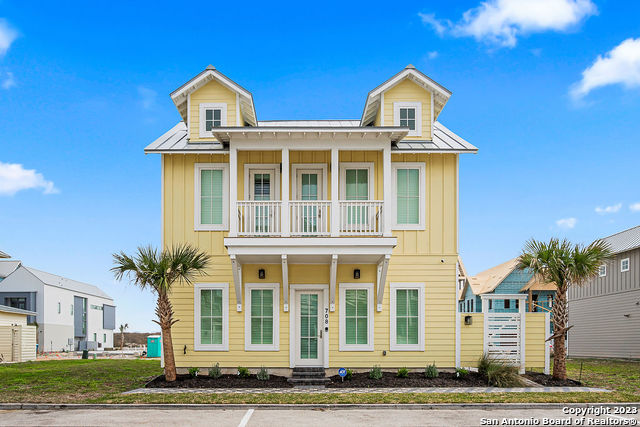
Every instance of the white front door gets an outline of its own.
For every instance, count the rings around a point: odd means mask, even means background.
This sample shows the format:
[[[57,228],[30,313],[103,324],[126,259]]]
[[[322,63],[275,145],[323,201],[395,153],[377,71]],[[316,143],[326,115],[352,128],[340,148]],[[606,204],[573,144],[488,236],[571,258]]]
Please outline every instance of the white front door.
[[[295,294],[295,362],[296,366],[316,366],[320,367],[324,366],[324,341],[326,337],[324,317],[325,315],[324,290],[298,290]]]

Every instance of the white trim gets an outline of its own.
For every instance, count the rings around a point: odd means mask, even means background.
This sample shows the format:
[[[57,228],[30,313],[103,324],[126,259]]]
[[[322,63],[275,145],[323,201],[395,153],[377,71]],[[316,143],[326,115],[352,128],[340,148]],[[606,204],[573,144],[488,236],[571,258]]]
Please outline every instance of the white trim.
[[[392,186],[392,194],[395,198],[395,200],[389,200],[391,207],[391,217],[389,220],[392,225],[392,230],[425,230],[426,222],[426,164],[423,162],[393,162],[391,166],[392,172],[391,176]],[[419,224],[397,224],[397,169],[419,169]]]
[[[549,341],[545,341],[551,337],[550,328],[550,312],[545,312],[545,340],[544,344],[545,348],[544,355],[545,359],[544,372],[548,376],[550,372],[550,345]]]
[[[288,269],[288,262],[287,255],[281,255],[282,276],[283,292],[283,311],[288,313],[289,309],[289,292]]]
[[[225,231],[229,230],[229,175],[229,163],[194,163],[194,230],[199,231]],[[201,184],[200,179],[202,170],[222,170],[223,176],[223,217],[222,224],[201,224],[201,208],[200,204],[201,194]]]
[[[394,126],[400,126],[400,108],[411,108],[415,109],[415,130],[409,130],[407,136],[422,136],[422,102],[393,102],[394,110]]]
[[[187,139],[189,140],[190,138],[191,130],[190,126],[191,122],[191,100],[190,98],[191,94],[190,92],[187,96],[187,112],[186,116],[187,116],[186,120],[187,134]]]
[[[317,200],[328,200],[327,178],[328,180],[327,173],[328,168],[326,163],[292,163],[291,166],[292,170],[291,191],[291,200],[297,200],[298,180],[298,172],[302,170],[322,170],[322,195]]]
[[[607,265],[605,264],[603,264],[599,266],[598,275],[600,277],[606,277],[607,271]]]
[[[289,324],[289,334],[290,368],[294,368],[296,365],[297,340],[296,331],[296,309],[295,292],[299,290],[318,290],[322,291],[324,295],[323,302],[323,323],[326,330],[323,335],[323,343],[324,347],[323,358],[323,368],[329,368],[329,336],[330,332],[328,297],[329,286],[325,284],[290,284],[290,311]]]
[[[174,102],[188,90],[190,94],[192,88],[200,84],[202,80],[211,80],[212,77],[218,80],[230,89],[248,98],[251,98],[251,94],[221,73],[214,69],[207,69],[194,79],[173,92],[170,95]]]
[[[229,227],[229,237],[236,237],[238,230],[238,221],[237,198],[238,192],[237,187],[238,183],[237,174],[237,149],[230,142],[229,153],[230,176],[235,178],[229,182],[229,210],[230,214]]]
[[[391,178],[392,174],[391,147],[390,146],[383,148],[383,166],[382,164],[383,172],[383,211],[382,222],[383,236],[387,237],[391,236],[391,230],[392,202],[394,191],[392,188]]]
[[[331,150],[331,194],[331,237],[336,238],[340,233],[340,227],[339,222],[340,218],[339,211],[339,191],[337,191],[339,184],[339,152],[337,148],[333,147]]]
[[[213,109],[217,109],[221,110],[221,127],[227,127],[227,103],[199,103],[199,138],[209,138],[213,137],[213,131],[206,131],[206,125],[205,121],[206,117],[206,110]]]
[[[390,285],[390,351],[425,351],[425,283],[414,283],[392,282]],[[419,303],[418,321],[419,319],[418,344],[396,344],[396,291],[400,289],[418,289]]]
[[[194,351],[229,351],[229,283],[194,283]],[[200,305],[200,294],[201,290],[208,290],[211,289],[222,289],[222,295],[223,320],[222,331],[222,344],[201,344],[200,341],[201,332],[200,317],[201,310]]]
[[[339,283],[339,351],[374,351],[374,318],[373,303],[374,283]],[[354,290],[367,290],[367,344],[346,344],[346,306],[345,301],[347,289]]]
[[[244,330],[245,338],[245,351],[279,351],[279,322],[280,302],[279,298],[280,288],[280,283],[245,283],[245,326]],[[251,344],[251,289],[267,289],[273,291],[273,344]]]
[[[273,172],[275,181],[273,184],[273,188],[272,201],[276,201],[280,200],[280,164],[275,163],[271,164],[244,164],[244,200],[250,200],[250,190],[251,186],[250,177],[251,171],[257,171],[259,170],[264,171]]]
[[[520,366],[519,370],[520,374],[525,374],[525,367],[526,359],[525,361],[526,351],[526,339],[525,335],[526,329],[526,316],[525,302],[524,298],[521,304],[518,299],[515,303],[519,304],[519,309],[518,307],[520,322]]]
[[[375,178],[374,171],[374,162],[343,162],[339,164],[340,181],[339,184],[340,187],[339,192],[339,200],[346,200],[346,169],[368,169],[368,181],[369,185],[368,196],[368,200],[376,200],[374,192],[375,191],[374,184]]]
[[[435,96],[434,92],[430,92],[430,139],[434,141],[434,135],[433,137],[434,131],[434,120],[435,122],[434,113],[434,96]]]
[[[455,319],[456,317],[455,332],[455,367],[460,369],[461,365],[461,324],[460,326],[461,320],[461,314],[459,310],[459,306],[460,305],[456,304],[456,312]]]
[[[623,272],[628,272],[630,269],[630,258],[625,258],[620,260],[620,271]],[[623,266],[626,261],[627,266],[626,269]]]
[[[283,237],[289,237],[291,228],[290,223],[290,218],[289,199],[290,201],[289,191],[291,178],[290,173],[290,152],[288,148],[283,148],[281,151],[281,177],[282,185],[281,183],[282,190],[281,199],[282,203],[281,212],[281,232]]]

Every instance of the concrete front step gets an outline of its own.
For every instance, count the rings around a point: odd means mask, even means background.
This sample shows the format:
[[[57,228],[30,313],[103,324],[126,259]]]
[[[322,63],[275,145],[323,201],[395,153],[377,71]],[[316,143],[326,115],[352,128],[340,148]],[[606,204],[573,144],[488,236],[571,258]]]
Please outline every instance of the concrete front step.
[[[330,383],[330,379],[325,376],[325,369],[321,367],[297,367],[293,369],[292,377],[288,379],[289,382],[297,386],[323,386]]]

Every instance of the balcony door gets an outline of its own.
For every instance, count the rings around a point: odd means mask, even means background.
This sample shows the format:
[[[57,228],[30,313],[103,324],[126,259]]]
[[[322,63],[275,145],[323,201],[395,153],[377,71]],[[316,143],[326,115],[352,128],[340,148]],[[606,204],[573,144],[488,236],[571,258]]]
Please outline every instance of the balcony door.
[[[344,190],[344,200],[353,202],[346,205],[341,214],[347,220],[342,222],[348,226],[358,226],[370,224],[370,208],[367,203],[362,203],[371,199],[371,182],[372,178],[370,174],[371,169],[367,167],[346,167],[343,174]]]
[[[319,224],[322,220],[321,217],[325,214],[318,204],[313,202],[321,200],[323,193],[323,180],[322,169],[298,169],[296,175],[296,192],[295,197],[297,201],[309,203],[299,203],[294,205],[292,220],[295,221],[294,226],[294,230],[307,234],[314,234],[318,232]]]
[[[249,172],[249,200],[258,202],[263,201],[271,201],[275,200],[275,186],[276,182],[275,171],[272,169],[251,169]],[[252,229],[256,233],[268,233],[276,228],[274,222],[275,218],[275,207],[269,203],[254,203],[251,208],[246,219],[253,222],[253,226],[246,227],[245,229]]]

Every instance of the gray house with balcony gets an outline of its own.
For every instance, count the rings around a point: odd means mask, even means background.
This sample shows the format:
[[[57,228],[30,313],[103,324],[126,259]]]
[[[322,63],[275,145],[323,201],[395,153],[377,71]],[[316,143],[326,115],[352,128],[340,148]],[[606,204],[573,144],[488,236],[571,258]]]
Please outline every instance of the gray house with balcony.
[[[568,331],[568,353],[570,357],[628,358],[640,359],[640,225],[602,239],[608,243],[615,255],[613,259],[600,267],[599,277],[581,287],[573,286],[568,291],[569,308],[569,324],[574,326]]]

